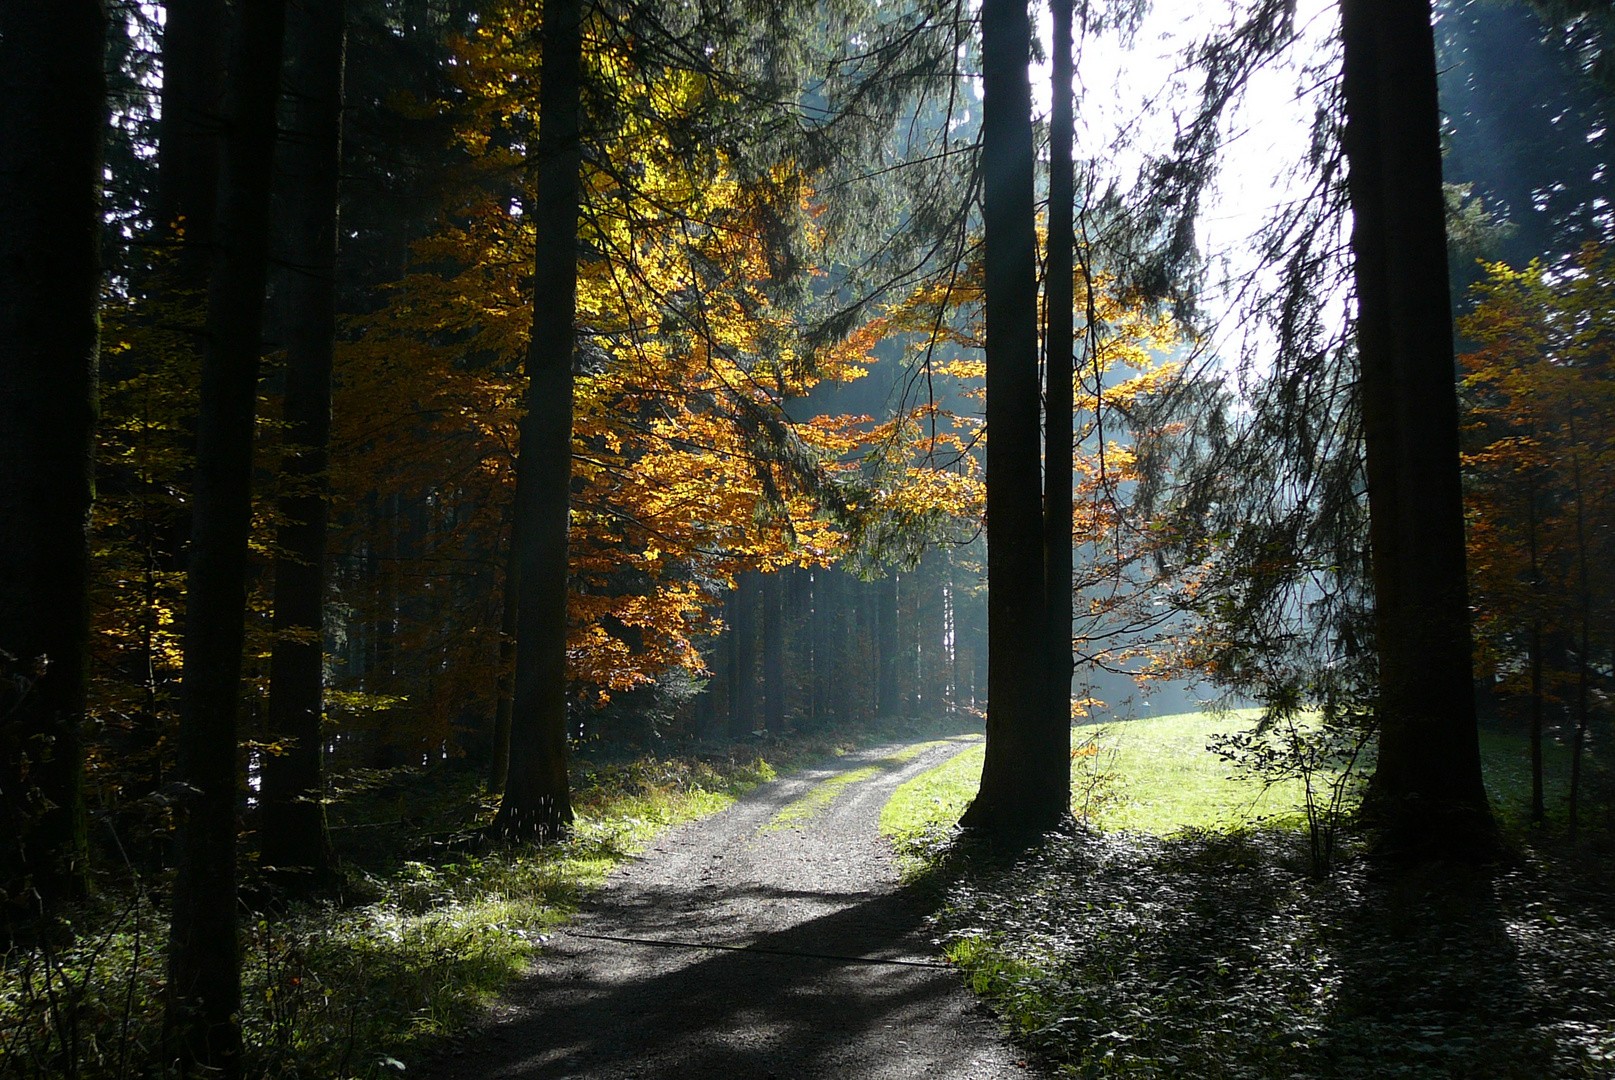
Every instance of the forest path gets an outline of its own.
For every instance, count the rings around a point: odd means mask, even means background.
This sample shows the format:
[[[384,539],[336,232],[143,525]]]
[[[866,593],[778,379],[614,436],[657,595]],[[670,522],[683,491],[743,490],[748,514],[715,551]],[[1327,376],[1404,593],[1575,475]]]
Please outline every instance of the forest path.
[[[880,812],[897,786],[976,744],[976,738],[882,746],[764,785],[722,813],[664,833],[643,855],[615,871],[569,924],[556,931],[530,973],[501,1003],[494,1020],[453,1053],[425,1065],[424,1075],[445,1080],[844,1080],[995,1080],[1036,1076],[930,943],[920,899],[902,887],[888,847],[877,831]]]

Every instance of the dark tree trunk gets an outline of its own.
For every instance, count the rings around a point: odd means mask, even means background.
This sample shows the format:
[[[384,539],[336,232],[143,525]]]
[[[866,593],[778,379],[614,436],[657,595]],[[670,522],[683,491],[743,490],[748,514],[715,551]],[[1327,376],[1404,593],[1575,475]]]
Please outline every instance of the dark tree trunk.
[[[223,54],[224,0],[167,0],[162,43],[163,74],[159,130],[158,182],[153,215],[160,233],[181,240],[177,277],[181,288],[203,291],[211,264],[217,204],[219,140],[223,130]]]
[[[763,667],[765,702],[764,728],[776,733],[783,729],[785,714],[785,652],[782,578],[784,571],[777,570],[763,576],[762,596],[763,608]]]
[[[502,611],[496,708],[488,789],[489,793],[503,795],[509,771],[514,688],[514,671],[521,574],[519,537],[513,521],[511,529]]]
[[[26,924],[45,907],[83,892],[86,868],[82,729],[86,704],[86,654],[89,634],[88,567],[99,339],[102,154],[107,105],[103,62],[107,19],[101,0],[5,0],[0,5],[0,315],[0,891],[0,932],[13,917]]]
[[[543,10],[541,36],[543,62],[538,141],[532,160],[535,196],[532,212],[536,227],[533,330],[525,363],[529,384],[517,465],[516,515],[520,565],[515,669],[508,780],[494,829],[507,835],[551,841],[566,831],[573,819],[568,783],[566,670],[569,501],[572,452],[572,410],[581,147],[579,139],[583,5],[580,0],[557,0]]]
[[[261,791],[261,854],[265,866],[275,868],[281,884],[303,891],[332,885],[334,869],[323,799],[323,608],[329,483],[327,473],[335,331],[335,276],[345,20],[344,0],[303,0],[289,9],[286,38],[289,120],[280,152],[289,270],[284,286],[286,312],[285,458],[282,466],[279,529],[274,585],[275,644],[272,652],[268,716],[270,735],[285,745],[285,753],[264,758]]]
[[[1053,37],[1048,230],[1046,266],[1045,457],[1044,533],[1045,607],[1048,620],[1048,724],[1063,732],[1069,744],[1071,683],[1074,670],[1072,643],[1074,395],[1073,283],[1075,238],[1074,223],[1072,0],[1052,0]],[[1070,755],[1064,752],[1048,759],[1049,785],[1070,787]]]
[[[1415,857],[1488,851],[1494,831],[1481,777],[1471,660],[1457,414],[1433,38],[1429,0],[1342,0],[1347,149],[1357,292],[1361,398],[1367,461],[1379,669],[1380,752],[1365,813],[1388,849]]]
[[[237,9],[227,101],[228,122],[221,157],[221,207],[208,300],[208,316],[202,368],[178,740],[178,779],[191,788],[177,828],[165,1030],[183,1071],[214,1070],[225,1078],[240,1076],[240,979],[236,916],[237,710],[242,663],[255,412],[267,263],[268,215],[284,24],[284,0],[242,0]]]
[[[756,572],[747,570],[736,575],[736,588],[731,598],[733,606],[730,625],[731,645],[731,684],[729,732],[732,739],[748,739],[757,728],[756,691],[756,628],[755,617],[757,602]]]
[[[839,590],[837,586],[840,572],[830,567],[816,567],[813,572],[813,610],[812,614],[813,670],[813,717],[816,724],[823,724],[831,714],[831,689],[834,684],[833,666],[838,640],[835,629],[838,616]]]
[[[1529,731],[1532,776],[1531,821],[1538,826],[1545,821],[1545,805],[1543,771],[1542,717],[1543,707],[1543,677],[1542,620],[1535,612],[1540,609],[1540,573],[1537,530],[1537,494],[1534,474],[1527,474],[1526,501],[1530,596],[1533,608],[1533,615],[1528,648],[1528,661],[1530,669],[1530,708]]]
[[[888,568],[887,573],[878,581],[877,642],[878,663],[877,712],[883,716],[895,716],[901,712],[899,675],[899,583],[896,568]]]
[[[1048,755],[1069,753],[1055,742],[1047,714],[1047,651],[1039,448],[1038,322],[1033,184],[1034,160],[1029,79],[1030,29],[1025,0],[984,0],[981,11],[984,91],[982,136],[985,254],[988,449],[986,467],[989,600],[988,604],[989,690],[986,755],[978,794],[960,821],[967,828],[1003,835],[1038,832],[1058,824],[1067,812],[1069,789],[1055,790]]]
[[[1580,620],[1580,633],[1577,664],[1576,730],[1573,743],[1568,815],[1568,834],[1573,840],[1578,830],[1583,758],[1589,721],[1591,594],[1589,577],[1583,480],[1581,472],[1579,450],[1571,451],[1573,495],[1575,500],[1576,554],[1578,570],[1578,612]],[[1570,427],[1570,441],[1575,442],[1575,427],[1572,419]]]

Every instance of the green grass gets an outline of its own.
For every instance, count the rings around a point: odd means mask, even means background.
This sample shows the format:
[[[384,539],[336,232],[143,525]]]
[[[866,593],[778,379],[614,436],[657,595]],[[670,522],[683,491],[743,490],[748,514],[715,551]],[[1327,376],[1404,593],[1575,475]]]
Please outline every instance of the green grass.
[[[900,853],[905,843],[914,843],[952,825],[962,813],[975,792],[980,775],[984,753],[984,746],[974,746],[899,786],[882,810],[879,826],[883,835],[899,839]],[[978,737],[972,737],[962,741],[979,741]]]
[[[701,756],[615,758],[581,753],[572,762],[576,826],[567,841],[546,847],[514,846],[479,850],[472,840],[494,811],[475,772],[454,768],[357,771],[342,778],[330,810],[333,838],[350,878],[342,904],[301,904],[244,920],[242,1024],[250,1074],[256,1078],[350,1080],[392,1076],[466,1030],[526,968],[551,928],[568,917],[584,892],[669,827],[717,812],[777,774],[899,738],[939,734],[936,724],[898,723],[759,740],[735,747],[703,747]],[[0,956],[0,1077],[25,1076],[41,1080],[63,1076],[69,1059],[82,1080],[158,1074],[167,903],[161,879],[140,886],[111,882],[74,916],[72,941],[56,950],[20,949]],[[243,896],[262,900],[269,895],[247,858]],[[876,763],[870,769],[892,768],[924,748],[917,746]],[[825,805],[857,777],[850,776],[819,797]]]
[[[1214,736],[1249,726],[1260,710],[1248,709],[1222,713],[1194,712],[1073,728],[1073,751],[1092,748],[1073,761],[1073,810],[1099,830],[1169,835],[1183,828],[1222,830],[1267,822],[1296,823],[1304,792],[1298,780],[1265,787],[1257,780],[1238,776],[1234,766],[1205,749]],[[881,829],[887,836],[912,838],[932,834],[953,824],[975,794],[985,748],[977,747],[902,785],[881,815]],[[1529,746],[1520,735],[1483,728],[1480,744],[1489,795],[1504,820],[1517,823],[1529,809]],[[1552,742],[1544,748],[1548,805],[1562,804],[1568,793],[1569,751]]]
[[[899,787],[880,819],[913,877],[922,876],[938,898],[933,924],[945,952],[1018,1040],[1063,1077],[1181,1080],[1410,1077],[1419,1080],[1609,1077],[1615,1061],[1615,909],[1606,886],[1615,865],[1607,832],[1569,845],[1558,832],[1517,829],[1529,800],[1529,748],[1521,736],[1483,730],[1482,755],[1489,793],[1519,849],[1498,867],[1384,868],[1348,857],[1326,878],[1316,876],[1293,806],[1299,795],[1294,785],[1261,791],[1203,747],[1247,717],[1187,714],[1078,729],[1074,760],[1073,808],[1089,807],[1090,829],[1005,855],[984,846],[952,846],[952,826],[976,791],[983,750],[977,747]],[[1569,756],[1561,746],[1546,747],[1549,809],[1563,799]]]
[[[930,749],[944,744],[949,740],[938,740],[912,745],[885,757],[867,766],[836,774],[816,784],[805,793],[788,803],[763,827],[765,832],[796,827],[824,813],[835,800],[851,786],[877,776],[882,772],[897,768]]]

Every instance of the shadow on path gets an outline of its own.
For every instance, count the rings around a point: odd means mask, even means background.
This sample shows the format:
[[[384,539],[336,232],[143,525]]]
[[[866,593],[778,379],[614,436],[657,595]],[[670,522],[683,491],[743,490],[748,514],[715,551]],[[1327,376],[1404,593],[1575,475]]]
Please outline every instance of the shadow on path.
[[[881,807],[897,784],[967,747],[952,743],[896,764],[879,750],[766,788],[717,817],[670,833],[590,900],[573,923],[556,931],[530,975],[495,1010],[499,1019],[420,1071],[440,1080],[616,1080],[633,1077],[690,1080],[881,1080],[924,1077],[939,1080],[991,1080],[1032,1075],[952,969],[938,960],[924,917],[928,908],[916,891],[900,888],[875,829]],[[778,810],[830,775],[880,763],[879,773],[847,788],[815,819],[782,831],[763,828]],[[629,943],[589,935],[711,944],[720,948]]]

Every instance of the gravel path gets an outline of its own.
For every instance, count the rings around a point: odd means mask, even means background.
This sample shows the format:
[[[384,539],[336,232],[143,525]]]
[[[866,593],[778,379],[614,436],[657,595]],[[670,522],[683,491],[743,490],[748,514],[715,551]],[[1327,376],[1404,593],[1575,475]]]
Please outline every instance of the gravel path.
[[[994,1080],[1037,1075],[999,1035],[993,1019],[938,957],[923,925],[923,906],[903,889],[877,826],[880,811],[898,785],[972,745],[965,741],[875,748],[764,786],[719,815],[667,832],[644,855],[615,872],[572,922],[554,933],[529,976],[506,996],[493,1022],[421,1071],[441,1080],[895,1080]]]

